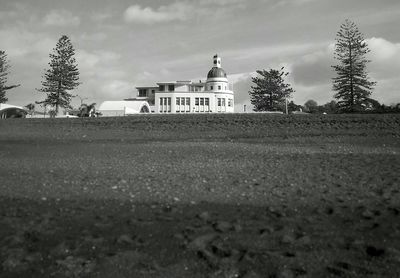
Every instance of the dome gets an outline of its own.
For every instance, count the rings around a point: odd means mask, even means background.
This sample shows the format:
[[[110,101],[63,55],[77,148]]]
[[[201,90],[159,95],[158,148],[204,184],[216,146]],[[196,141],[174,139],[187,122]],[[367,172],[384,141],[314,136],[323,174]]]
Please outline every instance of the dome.
[[[208,73],[207,78],[226,78],[227,76],[227,75],[223,69],[218,67],[213,67]]]

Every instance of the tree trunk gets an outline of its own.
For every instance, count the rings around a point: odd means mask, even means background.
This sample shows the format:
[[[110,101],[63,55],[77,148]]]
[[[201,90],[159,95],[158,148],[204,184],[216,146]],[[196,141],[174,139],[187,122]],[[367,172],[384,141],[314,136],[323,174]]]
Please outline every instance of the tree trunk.
[[[351,39],[349,39],[349,50],[350,74],[350,98],[351,96],[350,103],[350,108],[353,113],[354,110],[354,93],[353,82],[354,84],[353,77],[353,65],[352,52],[352,48]]]

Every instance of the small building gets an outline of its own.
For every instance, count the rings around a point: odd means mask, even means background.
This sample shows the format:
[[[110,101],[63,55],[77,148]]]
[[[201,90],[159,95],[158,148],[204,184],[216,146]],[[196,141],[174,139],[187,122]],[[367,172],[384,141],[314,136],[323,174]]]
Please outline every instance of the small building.
[[[113,101],[105,101],[99,106],[98,110],[101,114],[101,116],[106,117],[122,116],[126,116],[138,114],[143,113],[150,113],[151,109],[147,101],[141,100],[135,100]]]
[[[25,118],[28,112],[27,111],[25,108],[18,106],[6,104],[1,104],[0,102],[0,119],[3,118]]]
[[[138,91],[138,97],[142,97],[151,102],[154,95],[155,113],[230,113],[234,112],[234,92],[230,89],[226,73],[223,69],[221,63],[221,59],[217,54],[213,58],[213,66],[208,73],[206,82],[179,81],[165,82],[158,82],[156,87],[136,87]]]

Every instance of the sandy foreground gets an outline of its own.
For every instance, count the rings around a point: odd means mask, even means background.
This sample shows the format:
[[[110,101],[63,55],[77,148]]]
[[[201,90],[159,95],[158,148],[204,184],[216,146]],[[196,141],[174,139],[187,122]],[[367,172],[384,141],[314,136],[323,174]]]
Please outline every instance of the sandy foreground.
[[[20,119],[0,121],[0,277],[291,277],[400,277],[400,115],[325,115],[319,116],[239,115],[154,115],[124,118],[66,119]]]

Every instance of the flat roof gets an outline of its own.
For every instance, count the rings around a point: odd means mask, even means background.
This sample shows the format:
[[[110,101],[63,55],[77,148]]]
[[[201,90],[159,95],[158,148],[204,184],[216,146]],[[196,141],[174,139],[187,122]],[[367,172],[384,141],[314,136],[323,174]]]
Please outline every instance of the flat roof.
[[[159,87],[157,86],[138,86],[134,88],[138,89],[156,89]]]

